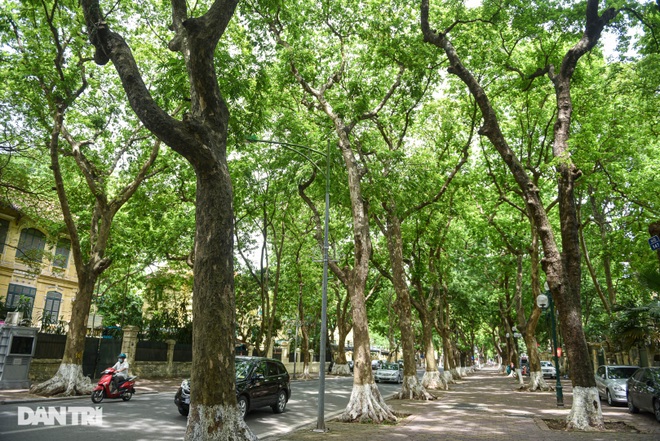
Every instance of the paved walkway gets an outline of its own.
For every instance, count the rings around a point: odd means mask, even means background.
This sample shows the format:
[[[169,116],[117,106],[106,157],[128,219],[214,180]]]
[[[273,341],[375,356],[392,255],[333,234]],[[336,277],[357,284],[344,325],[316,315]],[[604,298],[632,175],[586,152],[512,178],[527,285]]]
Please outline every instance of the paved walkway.
[[[603,403],[603,413],[606,423],[619,423],[615,430],[604,432],[569,432],[548,429],[547,420],[563,420],[569,412],[572,398],[569,380],[562,380],[565,408],[557,408],[555,392],[529,392],[517,390],[517,382],[492,369],[482,369],[452,385],[449,391],[437,391],[438,400],[421,402],[405,400],[392,400],[388,402],[398,414],[404,415],[396,425],[349,424],[332,421],[327,422],[328,433],[317,433],[312,431],[316,425],[298,430],[288,435],[267,438],[262,441],[328,441],[332,440],[381,441],[491,440],[514,441],[559,440],[563,441],[584,440],[660,441],[660,425],[651,413],[629,414],[625,406],[610,407]],[[141,379],[136,387],[139,393],[176,392],[180,379]],[[0,403],[28,400],[43,401],[49,399],[30,395],[25,390],[0,390]],[[90,399],[86,396],[78,398]]]
[[[388,402],[396,412],[410,415],[394,425],[349,424],[332,421],[327,422],[329,432],[322,434],[311,432],[316,426],[300,430],[288,435],[268,438],[267,441],[317,441],[336,440],[382,441],[481,440],[531,441],[542,440],[591,440],[660,441],[660,425],[651,413],[629,414],[626,407],[602,407],[606,422],[627,423],[629,432],[616,431],[608,432],[571,432],[550,430],[544,420],[562,420],[569,413],[572,396],[569,380],[562,380],[565,408],[557,408],[555,392],[532,392],[518,391],[516,382],[492,369],[484,369],[468,376],[456,384],[451,385],[451,390],[438,392],[438,400],[425,402],[393,400]]]

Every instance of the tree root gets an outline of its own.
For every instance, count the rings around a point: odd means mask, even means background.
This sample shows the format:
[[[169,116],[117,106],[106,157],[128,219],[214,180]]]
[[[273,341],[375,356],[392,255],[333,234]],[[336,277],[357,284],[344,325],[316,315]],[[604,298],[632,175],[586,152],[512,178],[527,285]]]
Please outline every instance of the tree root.
[[[434,371],[432,372],[426,371],[422,379],[422,386],[427,389],[436,390],[449,390],[448,384],[444,377],[440,375],[440,371]]]
[[[447,385],[451,384],[455,384],[456,382],[451,372],[445,371],[442,374],[442,376],[444,380]]]
[[[530,372],[530,381],[528,387],[529,391],[549,391],[553,388],[547,384],[543,377],[542,372],[538,371],[539,372]]]
[[[387,421],[396,422],[397,419],[392,409],[386,403],[382,397],[376,385],[373,383],[364,385],[354,385],[350,399],[346,408],[339,418],[340,421],[347,422],[368,422],[381,423]]]
[[[422,384],[418,380],[416,376],[405,376],[402,385],[402,389],[395,395],[395,399],[421,400],[422,401],[429,400],[434,400],[437,398],[428,392],[426,390]]]
[[[184,441],[202,440],[209,441],[215,440],[230,441],[257,441],[258,439],[252,432],[239,414],[237,406],[229,406],[217,405],[213,406],[193,405],[191,409]]]
[[[348,364],[334,364],[332,368],[332,369],[331,373],[335,375],[341,375],[350,376],[351,374],[350,369]]]
[[[54,377],[39,384],[35,385],[30,388],[30,393],[43,396],[66,396],[85,395],[92,394],[93,386],[89,378],[82,375],[82,366],[78,365],[62,363]]]

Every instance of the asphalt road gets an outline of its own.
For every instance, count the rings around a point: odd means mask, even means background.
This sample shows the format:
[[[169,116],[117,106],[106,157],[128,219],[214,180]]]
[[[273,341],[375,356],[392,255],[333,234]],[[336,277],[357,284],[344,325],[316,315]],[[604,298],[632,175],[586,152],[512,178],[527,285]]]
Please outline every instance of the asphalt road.
[[[43,411],[39,410],[40,403],[7,404],[0,406],[0,441],[67,441],[90,440],[108,441],[179,440],[183,438],[186,427],[186,418],[179,414],[173,400],[174,393],[136,395],[129,403],[118,400],[105,400],[96,406],[88,398],[82,399],[49,401]],[[249,413],[245,419],[252,431],[260,438],[286,433],[302,427],[316,424],[318,412],[318,380],[292,382],[292,396],[284,413],[277,415],[269,408],[258,409]],[[352,390],[353,377],[328,377],[326,381],[325,408],[324,413],[326,419],[343,411],[347,404]],[[102,410],[102,426],[72,425],[71,407],[83,407],[90,410],[99,405]],[[67,414],[66,424],[44,425],[19,425],[19,418],[24,422],[30,422],[29,418],[38,416],[40,411],[48,415],[48,406]],[[400,385],[379,383],[379,389],[385,398],[401,389]],[[68,411],[61,409],[66,406]]]

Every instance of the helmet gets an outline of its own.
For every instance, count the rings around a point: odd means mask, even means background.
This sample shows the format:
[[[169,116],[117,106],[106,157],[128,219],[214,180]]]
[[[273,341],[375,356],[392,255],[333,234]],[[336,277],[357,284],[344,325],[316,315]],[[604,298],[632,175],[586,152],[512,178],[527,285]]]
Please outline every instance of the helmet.
[[[126,358],[126,354],[124,353],[120,353],[122,354],[119,354],[118,358],[122,358],[124,359]]]

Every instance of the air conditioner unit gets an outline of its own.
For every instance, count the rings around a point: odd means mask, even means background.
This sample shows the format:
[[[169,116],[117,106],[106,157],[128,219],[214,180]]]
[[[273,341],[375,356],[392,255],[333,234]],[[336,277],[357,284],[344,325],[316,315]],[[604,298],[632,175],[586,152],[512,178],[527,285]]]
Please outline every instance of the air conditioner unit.
[[[8,312],[5,320],[5,324],[18,326],[21,321],[22,321],[23,317],[23,312],[17,311],[13,312]]]

